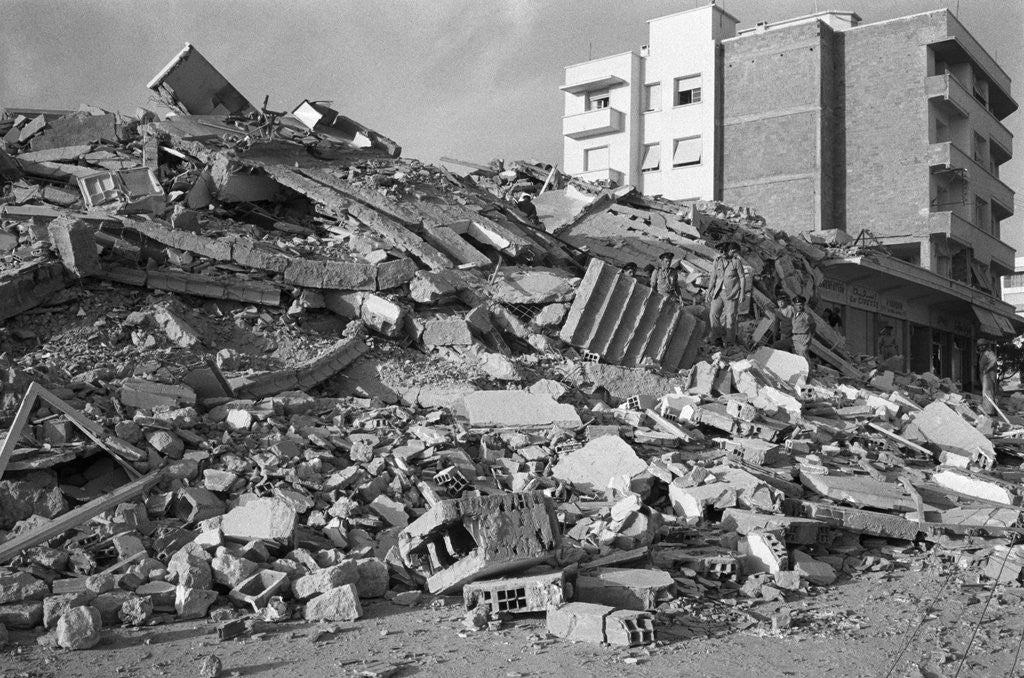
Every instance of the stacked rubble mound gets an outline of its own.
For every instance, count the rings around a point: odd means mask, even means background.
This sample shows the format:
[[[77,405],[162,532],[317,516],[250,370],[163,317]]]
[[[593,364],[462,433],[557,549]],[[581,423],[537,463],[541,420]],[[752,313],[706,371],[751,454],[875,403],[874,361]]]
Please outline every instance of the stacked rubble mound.
[[[755,213],[710,203],[684,205],[571,180],[539,165],[481,168],[466,178],[400,156],[395,143],[320,104],[303,102],[289,116],[255,108],[225,82],[211,95],[180,80],[182,62],[211,66],[188,46],[151,84],[178,112],[160,121],[144,110],[131,117],[99,111],[14,116],[3,123],[7,152],[0,152],[3,350],[0,416],[7,431],[0,454],[0,624],[17,629],[45,628],[47,641],[69,649],[91,648],[109,625],[141,626],[211,616],[225,639],[245,633],[257,622],[357,620],[373,598],[414,606],[424,596],[463,592],[471,629],[497,628],[506,614],[543,613],[555,637],[639,646],[761,624],[783,629],[796,621],[780,606],[864,570],[891,569],[923,555],[974,566],[1003,585],[1019,581],[1024,552],[1011,541],[1020,512],[1021,421],[980,415],[975,400],[930,375],[901,375],[852,358],[824,321],[811,348],[820,366],[783,351],[756,347],[771,329],[775,291],[814,297],[823,249],[770,230]],[[717,244],[738,242],[753,280],[754,315],[741,335],[750,349],[716,354],[705,345],[701,290]],[[655,258],[665,248],[679,252],[685,287],[676,299],[660,296],[616,265]],[[512,203],[521,190],[539,190],[536,220]],[[724,621],[717,600],[735,602]]]

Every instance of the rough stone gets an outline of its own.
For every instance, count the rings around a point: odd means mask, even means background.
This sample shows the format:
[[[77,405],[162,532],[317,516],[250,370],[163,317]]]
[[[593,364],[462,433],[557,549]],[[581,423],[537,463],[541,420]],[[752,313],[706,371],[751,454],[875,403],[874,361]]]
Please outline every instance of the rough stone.
[[[356,588],[353,584],[347,584],[330,590],[309,601],[306,605],[304,613],[305,619],[309,621],[349,621],[357,619],[362,616],[362,610]]]
[[[100,612],[95,607],[87,606],[77,606],[69,609],[62,615],[55,628],[55,639],[59,646],[71,650],[89,649],[99,643],[102,624]]]
[[[179,618],[183,620],[202,618],[206,616],[210,606],[215,602],[217,595],[214,591],[188,587],[179,585],[175,591],[175,609]]]
[[[385,562],[377,558],[365,558],[357,560],[358,578],[356,585],[360,598],[376,598],[383,597],[388,590],[389,582],[389,571]]]
[[[300,601],[304,601],[339,587],[349,584],[355,584],[359,581],[360,575],[357,562],[353,560],[346,560],[339,564],[319,570],[293,581],[292,591],[295,598]]]
[[[71,608],[87,604],[92,596],[84,592],[73,593],[49,596],[43,600],[43,615],[42,622],[45,629],[53,629],[62,615]]]
[[[11,573],[0,573],[0,604],[15,603],[25,601],[35,601],[42,600],[49,595],[49,588],[45,582],[36,578],[25,572],[15,572]]]
[[[254,561],[239,557],[223,547],[219,547],[211,563],[211,568],[215,582],[232,588],[255,573],[260,568]]]
[[[0,605],[0,624],[4,625],[9,628],[22,629],[30,629],[42,623],[43,619],[43,603],[39,601],[4,604]]]
[[[225,514],[221,527],[225,538],[246,541],[257,539],[286,540],[290,538],[295,528],[296,511],[284,501],[274,498],[260,498],[237,507]]]
[[[144,626],[153,618],[154,608],[151,597],[132,596],[124,601],[119,612],[119,619],[129,626]]]

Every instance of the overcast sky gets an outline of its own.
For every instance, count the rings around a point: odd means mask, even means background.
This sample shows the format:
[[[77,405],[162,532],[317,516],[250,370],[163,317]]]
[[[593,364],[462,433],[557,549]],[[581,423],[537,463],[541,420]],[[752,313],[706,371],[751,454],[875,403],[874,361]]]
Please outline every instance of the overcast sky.
[[[562,70],[568,64],[640,48],[647,40],[645,20],[706,4],[706,0],[361,0],[244,0],[134,0],[1,0],[0,5],[0,105],[70,109],[84,103],[128,112],[150,99],[146,83],[189,41],[257,106],[269,94],[271,110],[292,110],[302,99],[333,100],[335,109],[398,141],[405,155],[436,163],[442,155],[484,163],[496,157],[561,163]],[[1018,101],[1024,88],[1024,13],[1021,0],[850,0],[834,5],[824,0],[722,0],[718,3],[740,20],[740,28],[828,9],[856,11],[866,23],[948,6],[1011,76]],[[1003,168],[1003,179],[1019,192],[1014,220],[1004,223],[1005,238],[1024,251],[1024,148],[1017,148],[1017,157]],[[1024,137],[1024,114],[1017,112],[1005,121],[1020,146]]]

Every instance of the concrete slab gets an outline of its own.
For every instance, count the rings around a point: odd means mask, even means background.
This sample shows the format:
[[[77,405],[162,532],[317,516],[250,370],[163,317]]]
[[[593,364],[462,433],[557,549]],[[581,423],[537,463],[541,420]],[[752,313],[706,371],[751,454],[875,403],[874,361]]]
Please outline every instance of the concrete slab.
[[[809,365],[806,359],[792,353],[767,347],[761,347],[750,356],[750,360],[782,381],[791,385],[795,386],[799,383],[806,381],[809,371]]]
[[[625,475],[632,478],[646,471],[648,464],[639,458],[629,444],[617,436],[604,436],[589,442],[582,448],[565,456],[555,464],[552,470],[553,477],[571,484],[580,491],[589,492],[600,492],[605,490],[612,479]]]
[[[940,402],[932,402],[921,411],[913,415],[912,421],[928,441],[940,447],[946,452],[968,460],[980,450],[986,457],[994,457],[995,452],[992,442],[966,421],[949,406]],[[967,465],[950,460],[954,465],[961,466]]]
[[[581,426],[582,422],[574,407],[566,404],[559,404],[549,396],[544,394],[534,394],[524,391],[501,390],[499,391],[478,391],[464,396],[462,400],[470,426],[475,428],[484,427],[545,427],[556,425],[571,428]]]

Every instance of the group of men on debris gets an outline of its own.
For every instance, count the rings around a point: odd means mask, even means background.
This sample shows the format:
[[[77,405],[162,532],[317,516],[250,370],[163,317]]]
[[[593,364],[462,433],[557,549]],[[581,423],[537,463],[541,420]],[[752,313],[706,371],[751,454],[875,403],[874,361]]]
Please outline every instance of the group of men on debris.
[[[741,306],[749,290],[739,245],[729,242],[713,262],[705,293],[705,299],[708,308],[710,333],[709,340],[713,345],[729,347],[736,345],[736,332]],[[807,358],[811,339],[815,328],[815,320],[806,307],[806,298],[798,295],[792,298],[780,293],[777,299],[777,321],[773,330],[774,341],[773,348],[786,350]],[[680,292],[677,271],[673,264],[674,255],[671,251],[659,255],[658,266],[648,265],[642,274],[638,273],[637,264],[630,262],[623,269],[626,275],[639,278],[661,294],[679,298]]]

